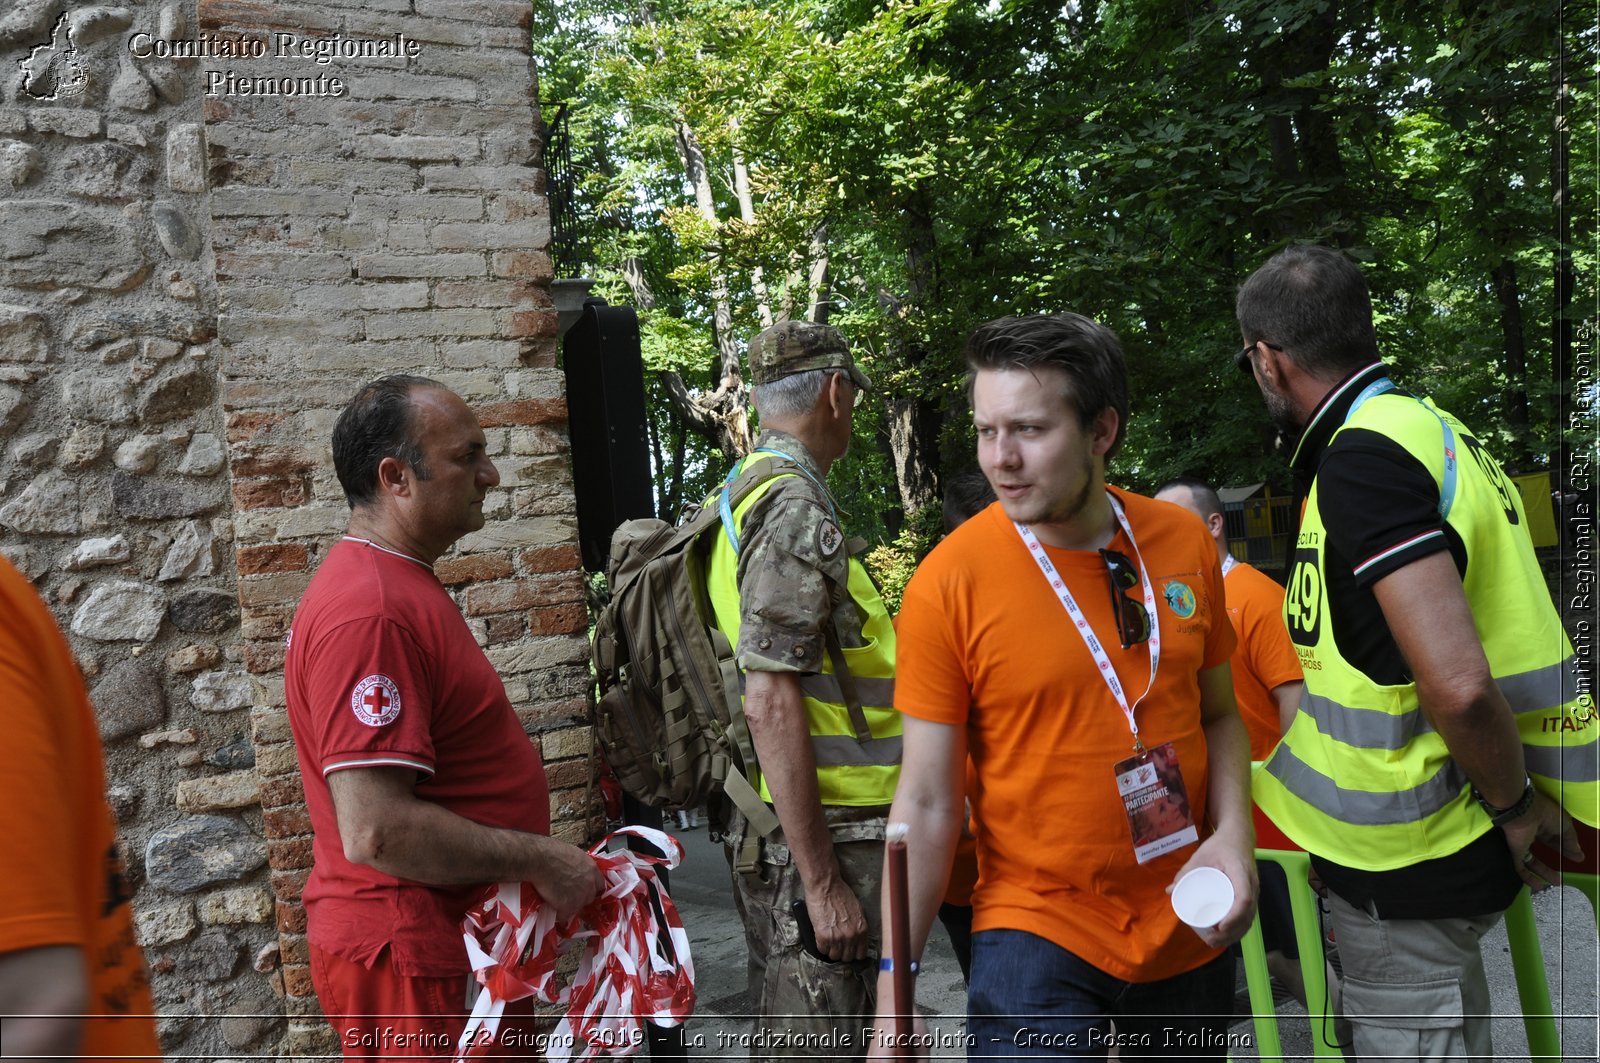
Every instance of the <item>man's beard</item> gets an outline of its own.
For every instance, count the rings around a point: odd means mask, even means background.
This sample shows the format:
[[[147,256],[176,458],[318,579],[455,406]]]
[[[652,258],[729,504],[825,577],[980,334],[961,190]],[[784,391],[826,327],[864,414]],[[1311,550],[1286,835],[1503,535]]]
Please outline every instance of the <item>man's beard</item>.
[[[1262,394],[1271,421],[1277,433],[1273,446],[1281,455],[1292,456],[1304,431],[1304,425],[1287,399],[1275,392],[1262,387]]]
[[[1092,493],[1096,490],[1093,473],[1094,467],[1089,455],[1083,454],[1080,471],[1082,479],[1078,488],[1070,497],[1051,507],[1046,499],[1035,499],[1030,510],[1014,514],[1007,510],[1007,516],[1018,523],[1027,525],[1046,524],[1057,525],[1070,522],[1088,507]]]

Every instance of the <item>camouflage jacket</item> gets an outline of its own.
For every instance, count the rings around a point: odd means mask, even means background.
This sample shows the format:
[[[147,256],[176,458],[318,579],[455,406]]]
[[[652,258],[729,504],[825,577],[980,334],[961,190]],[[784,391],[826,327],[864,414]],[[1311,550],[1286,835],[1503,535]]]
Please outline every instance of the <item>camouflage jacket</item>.
[[[745,514],[740,528],[741,550],[738,568],[741,626],[736,654],[741,669],[805,673],[820,671],[826,652],[824,623],[833,622],[842,646],[862,645],[862,614],[847,592],[849,552],[832,497],[805,475],[780,477]],[[771,430],[760,433],[756,445],[784,452],[822,481],[820,466],[798,438]]]

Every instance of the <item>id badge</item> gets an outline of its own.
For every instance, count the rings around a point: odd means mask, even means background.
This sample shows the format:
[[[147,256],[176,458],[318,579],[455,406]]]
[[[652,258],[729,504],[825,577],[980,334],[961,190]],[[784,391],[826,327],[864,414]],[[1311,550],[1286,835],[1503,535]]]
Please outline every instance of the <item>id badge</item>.
[[[1136,859],[1139,865],[1166,853],[1198,841],[1198,831],[1173,744],[1169,742],[1117,763],[1114,767],[1117,789],[1128,817]]]

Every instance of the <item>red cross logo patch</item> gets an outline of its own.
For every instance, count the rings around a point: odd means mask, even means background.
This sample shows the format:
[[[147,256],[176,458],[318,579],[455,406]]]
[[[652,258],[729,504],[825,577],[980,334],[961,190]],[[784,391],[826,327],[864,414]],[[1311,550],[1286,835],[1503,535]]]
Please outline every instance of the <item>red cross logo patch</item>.
[[[392,723],[399,715],[401,708],[401,696],[397,685],[388,677],[382,674],[374,674],[366,677],[356,684],[351,695],[351,708],[358,720],[367,726],[378,727]]]

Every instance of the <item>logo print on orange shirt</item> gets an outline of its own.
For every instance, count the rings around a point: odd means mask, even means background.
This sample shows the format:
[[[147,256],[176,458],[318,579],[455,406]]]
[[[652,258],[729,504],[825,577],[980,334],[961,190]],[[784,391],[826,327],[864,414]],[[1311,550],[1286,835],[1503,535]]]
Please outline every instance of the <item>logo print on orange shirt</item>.
[[[1170,581],[1164,586],[1163,595],[1165,600],[1174,613],[1181,619],[1186,619],[1192,616],[1196,609],[1196,599],[1193,591],[1185,584],[1179,581]]]
[[[399,715],[401,708],[401,696],[397,685],[388,677],[382,674],[374,674],[366,677],[356,684],[351,695],[351,707],[357,719],[368,726],[379,727],[393,722]]]

